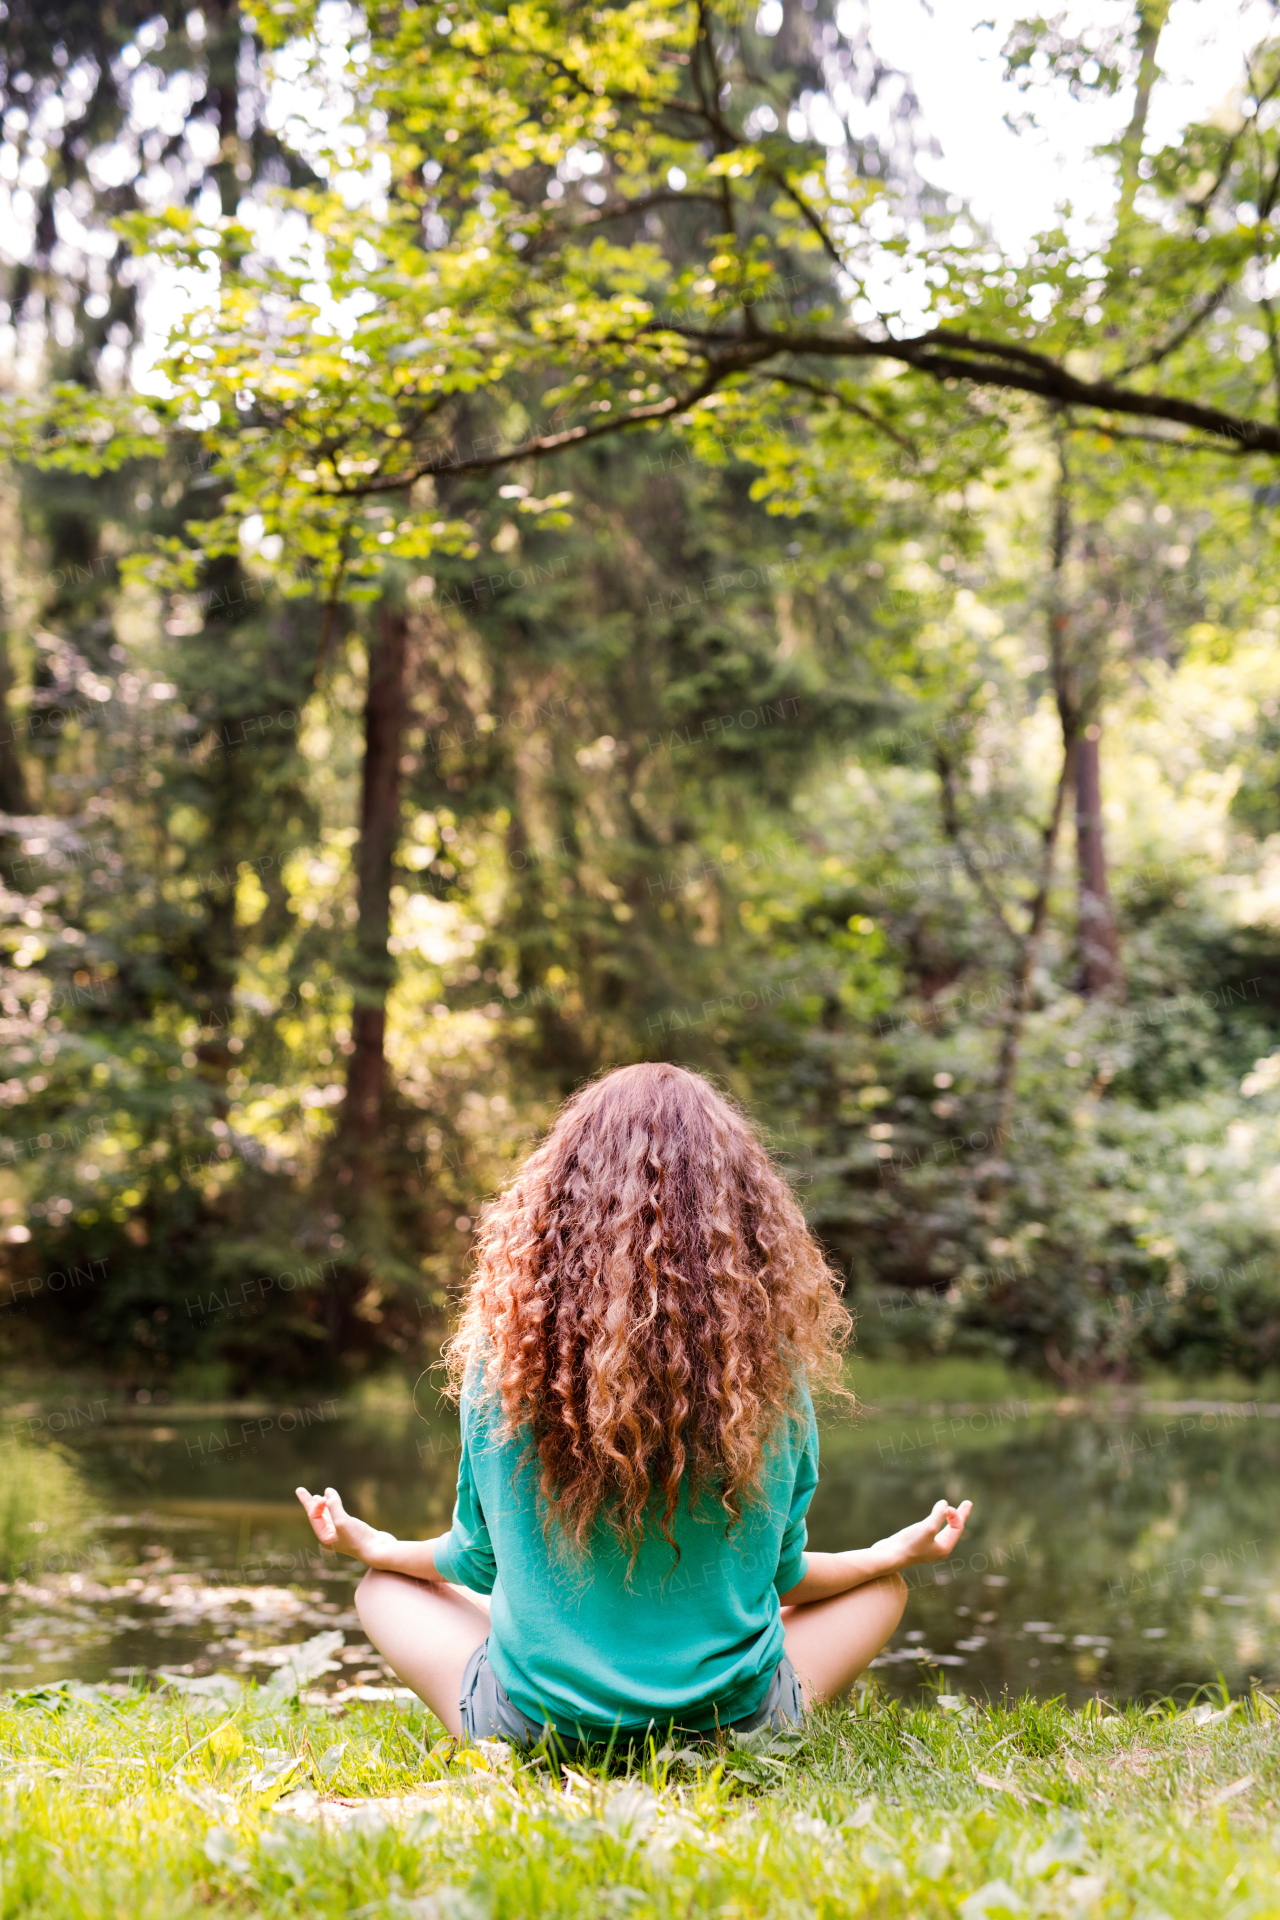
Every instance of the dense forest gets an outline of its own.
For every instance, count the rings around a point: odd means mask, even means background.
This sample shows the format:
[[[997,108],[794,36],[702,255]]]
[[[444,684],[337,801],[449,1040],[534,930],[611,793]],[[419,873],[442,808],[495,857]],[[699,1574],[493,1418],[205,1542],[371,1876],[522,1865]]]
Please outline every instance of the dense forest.
[[[528,5],[97,7],[12,0],[2,19],[4,480],[0,524],[0,1100],[0,1329],[10,1363],[96,1365],[147,1400],[417,1364],[439,1341],[479,1209],[568,1092],[601,1068],[650,1056],[706,1070],[755,1112],[847,1283],[864,1349],[991,1351],[1073,1382],[1168,1366],[1258,1372],[1280,1360],[1280,480],[1280,39],[1252,47],[1233,93],[1163,146],[1148,134],[1169,0],[1140,0],[1121,31],[1072,40],[1058,19],[1020,22],[1002,52],[1033,108],[1043,92],[1117,104],[1109,225],[1083,237],[1059,209],[1020,256],[930,182],[928,126],[854,3]]]

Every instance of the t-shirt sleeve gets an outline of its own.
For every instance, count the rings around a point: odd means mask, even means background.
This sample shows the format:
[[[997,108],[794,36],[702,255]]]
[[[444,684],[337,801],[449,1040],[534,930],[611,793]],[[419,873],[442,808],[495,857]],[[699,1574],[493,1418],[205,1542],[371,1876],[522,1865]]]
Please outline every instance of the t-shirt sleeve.
[[[806,1387],[803,1391],[801,1416],[804,1422],[787,1520],[782,1539],[777,1570],[774,1577],[775,1590],[781,1595],[787,1592],[803,1578],[807,1568],[807,1512],[817,1485],[819,1453],[817,1427],[811,1398]]]
[[[485,1594],[492,1593],[496,1578],[496,1560],[475,1477],[472,1457],[473,1419],[465,1389],[462,1404],[462,1441],[454,1512],[450,1532],[435,1542],[433,1555],[439,1578]]]

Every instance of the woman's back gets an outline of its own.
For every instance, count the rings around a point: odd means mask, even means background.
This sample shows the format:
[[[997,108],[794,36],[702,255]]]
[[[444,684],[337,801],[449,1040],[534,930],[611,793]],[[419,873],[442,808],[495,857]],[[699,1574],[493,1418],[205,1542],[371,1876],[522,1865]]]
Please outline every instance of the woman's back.
[[[525,1438],[501,1434],[500,1423],[463,1389],[463,1456],[453,1528],[434,1554],[442,1576],[491,1597],[488,1660],[507,1695],[536,1727],[549,1722],[563,1733],[591,1739],[654,1722],[704,1730],[754,1713],[781,1658],[783,1638],[778,1596],[796,1584],[804,1564],[805,1516],[817,1479],[817,1436],[809,1394],[800,1390],[794,1414],[782,1417],[766,1451],[758,1489],[732,1528],[715,1498],[704,1498],[693,1513],[686,1494],[670,1519],[670,1542],[655,1524],[647,1528],[633,1556],[599,1518],[579,1554],[547,1524]]]

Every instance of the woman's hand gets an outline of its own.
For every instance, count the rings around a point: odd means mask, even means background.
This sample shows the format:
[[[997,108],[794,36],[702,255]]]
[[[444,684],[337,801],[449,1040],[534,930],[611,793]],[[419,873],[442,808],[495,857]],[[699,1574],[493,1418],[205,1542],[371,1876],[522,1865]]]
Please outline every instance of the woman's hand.
[[[973,1503],[966,1500],[957,1508],[940,1499],[925,1520],[915,1523],[865,1549],[850,1550],[840,1553],[807,1553],[805,1574],[799,1582],[779,1597],[784,1607],[831,1598],[860,1586],[898,1574],[907,1567],[943,1560],[950,1554],[962,1534]]]
[[[878,1544],[882,1548],[891,1550],[898,1568],[937,1562],[948,1557],[961,1537],[972,1507],[972,1501],[964,1500],[957,1509],[941,1498],[926,1519],[902,1529]]]
[[[297,1487],[296,1493],[310,1521],[321,1546],[353,1557],[371,1567],[386,1555],[388,1548],[396,1544],[395,1536],[383,1530],[379,1530],[346,1513],[339,1495],[331,1486],[322,1494],[313,1495],[305,1487]]]

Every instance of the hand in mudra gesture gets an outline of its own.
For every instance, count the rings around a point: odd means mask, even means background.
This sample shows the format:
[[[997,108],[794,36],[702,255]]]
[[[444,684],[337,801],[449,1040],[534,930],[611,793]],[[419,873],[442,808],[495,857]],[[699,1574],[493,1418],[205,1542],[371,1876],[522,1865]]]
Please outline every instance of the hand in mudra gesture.
[[[394,1536],[346,1513],[338,1492],[330,1486],[323,1494],[312,1494],[301,1485],[296,1492],[321,1546],[351,1556],[369,1566],[395,1540]]]
[[[901,1529],[884,1543],[893,1547],[900,1566],[927,1564],[945,1559],[949,1556],[962,1535],[973,1504],[967,1499],[956,1508],[944,1499],[939,1499],[926,1518]]]

